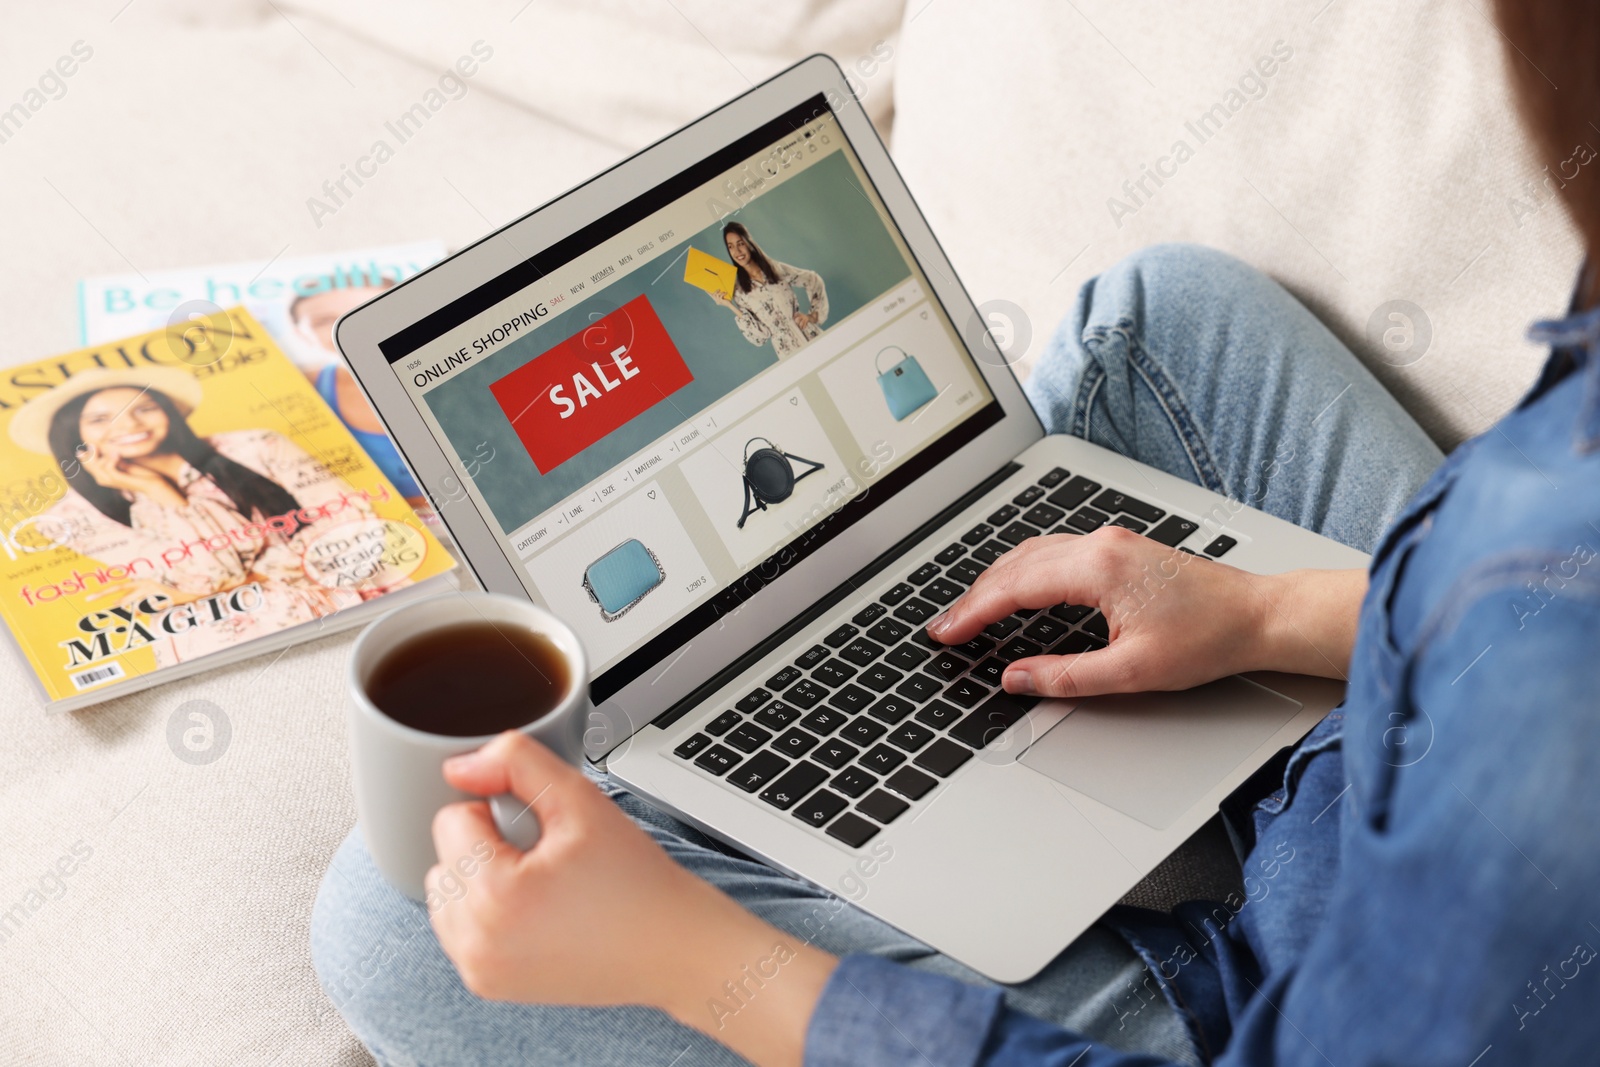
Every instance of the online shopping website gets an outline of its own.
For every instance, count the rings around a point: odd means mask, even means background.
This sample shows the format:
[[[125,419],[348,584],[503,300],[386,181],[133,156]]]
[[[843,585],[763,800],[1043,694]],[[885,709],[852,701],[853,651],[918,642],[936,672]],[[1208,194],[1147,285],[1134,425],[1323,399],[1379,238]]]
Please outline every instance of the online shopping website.
[[[497,535],[530,595],[575,627],[601,676],[757,570],[769,573],[775,554],[862,510],[864,496],[981,410],[995,416],[994,400],[925,282],[832,115],[820,107],[816,116],[434,338],[389,358],[454,463],[464,488]]]

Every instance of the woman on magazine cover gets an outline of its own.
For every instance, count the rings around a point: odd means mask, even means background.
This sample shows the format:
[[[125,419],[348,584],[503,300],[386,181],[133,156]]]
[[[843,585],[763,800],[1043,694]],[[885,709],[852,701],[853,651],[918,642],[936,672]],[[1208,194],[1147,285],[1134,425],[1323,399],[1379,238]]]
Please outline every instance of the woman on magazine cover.
[[[187,629],[154,647],[162,666],[222,649],[358,604],[370,593],[321,583],[310,575],[303,556],[309,543],[332,526],[373,515],[368,501],[292,441],[270,430],[247,429],[200,437],[186,420],[203,399],[201,384],[188,372],[169,367],[81,373],[28,404],[12,423],[12,438],[24,448],[53,456],[71,487],[36,526],[41,535],[99,562],[133,568],[128,580],[85,592],[84,602],[97,610],[165,595],[170,606],[259,582],[261,598],[256,609]],[[324,507],[336,512],[305,523],[293,513]]]
[[[727,249],[738,271],[732,298],[713,292],[712,299],[732,311],[742,333],[751,344],[761,346],[770,340],[774,352],[780,360],[793,354],[821,333],[820,325],[827,320],[828,306],[825,284],[818,273],[770,260],[756,244],[743,224],[732,222],[723,227],[723,235]],[[795,287],[804,289],[810,311],[801,311]]]

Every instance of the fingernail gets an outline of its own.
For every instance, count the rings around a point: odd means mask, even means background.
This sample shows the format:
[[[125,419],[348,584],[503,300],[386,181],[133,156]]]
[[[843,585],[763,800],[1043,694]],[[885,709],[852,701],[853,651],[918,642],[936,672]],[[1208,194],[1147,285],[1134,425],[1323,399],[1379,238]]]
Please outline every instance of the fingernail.
[[[927,624],[927,631],[931,636],[938,638],[948,629],[952,620],[947,609],[936,616]]]
[[[448,757],[444,764],[444,770],[453,773],[467,773],[477,768],[481,760],[480,754],[476,751]]]
[[[1012,669],[1006,671],[1003,677],[1003,687],[1010,693],[1021,695],[1035,695],[1031,673],[1026,669]]]

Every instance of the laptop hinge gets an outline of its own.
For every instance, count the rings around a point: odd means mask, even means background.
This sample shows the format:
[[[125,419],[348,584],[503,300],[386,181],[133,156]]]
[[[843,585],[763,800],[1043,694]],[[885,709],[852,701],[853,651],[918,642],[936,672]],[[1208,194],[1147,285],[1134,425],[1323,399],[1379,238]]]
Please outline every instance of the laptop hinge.
[[[788,641],[846,598],[857,593],[934,531],[971,505],[1021,468],[1020,464],[1011,462],[985,479],[968,492],[808,607],[788,623],[739,657],[651,721],[656,727],[667,728],[732,679]]]

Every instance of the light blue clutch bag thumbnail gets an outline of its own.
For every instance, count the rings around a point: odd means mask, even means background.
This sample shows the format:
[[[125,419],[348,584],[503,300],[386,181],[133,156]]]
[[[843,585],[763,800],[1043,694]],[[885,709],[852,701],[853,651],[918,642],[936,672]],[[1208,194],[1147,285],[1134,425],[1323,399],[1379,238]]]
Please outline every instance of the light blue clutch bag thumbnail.
[[[664,571],[655,555],[637,539],[628,539],[589,565],[584,572],[583,585],[592,600],[598,605],[605,621],[613,621],[624,614],[664,581]]]

